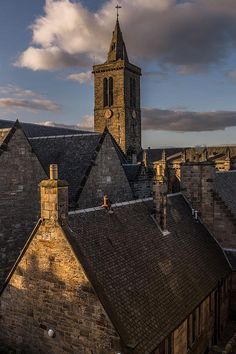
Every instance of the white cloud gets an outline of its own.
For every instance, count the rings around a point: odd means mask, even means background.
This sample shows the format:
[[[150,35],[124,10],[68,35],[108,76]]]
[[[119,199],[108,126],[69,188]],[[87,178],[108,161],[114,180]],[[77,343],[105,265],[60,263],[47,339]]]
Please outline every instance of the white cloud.
[[[13,98],[1,98],[0,101],[0,108],[3,108],[11,110],[12,108],[16,108],[25,109],[33,111],[41,111],[58,112],[60,109],[59,105],[49,100],[43,99],[34,99],[30,100]]]
[[[94,117],[91,115],[85,115],[85,116],[81,118],[81,122],[77,124],[77,127],[80,129],[93,130],[94,128]]]
[[[54,46],[49,48],[38,48],[30,47],[24,52],[21,55],[17,61],[14,65],[29,68],[35,71],[40,70],[55,70],[61,67],[69,67],[84,66],[87,64],[85,59],[82,55],[80,56],[73,55],[66,52],[57,47]]]
[[[231,48],[236,46],[236,0],[188,0],[180,2],[176,0],[120,0],[119,2],[122,7],[120,17],[121,24],[125,37],[129,54],[138,60],[143,59],[152,61],[157,59],[161,62],[176,65],[180,73],[188,74],[194,71],[205,70],[209,65],[222,62]],[[76,67],[91,66],[94,59],[99,62],[105,59],[115,21],[115,0],[109,0],[95,13],[88,10],[80,3],[67,0],[46,0],[43,16],[37,18],[31,27],[33,33],[31,46],[23,52],[15,65],[36,70],[52,70],[67,67]]]
[[[82,84],[87,83],[88,83],[92,82],[93,78],[92,72],[90,71],[86,71],[88,72],[74,73],[67,76],[67,79],[75,81],[77,81]]]
[[[34,96],[39,97],[41,96],[37,93],[32,91],[33,90],[28,89],[24,89],[14,85],[9,84],[9,85],[4,86],[0,86],[0,93],[2,96],[9,95],[17,97],[32,97]]]
[[[94,117],[89,115],[85,115],[85,116],[81,118],[79,123],[70,125],[59,123],[52,121],[48,121],[38,122],[37,124],[48,126],[59,127],[71,129],[84,130],[93,131],[93,123]]]
[[[3,109],[10,111],[14,111],[16,108],[29,110],[34,112],[39,111],[58,112],[60,109],[60,105],[44,97],[40,94],[30,89],[23,88],[10,84],[9,84],[4,86],[0,86],[0,93],[1,97],[0,100],[0,104],[1,114],[3,113]]]

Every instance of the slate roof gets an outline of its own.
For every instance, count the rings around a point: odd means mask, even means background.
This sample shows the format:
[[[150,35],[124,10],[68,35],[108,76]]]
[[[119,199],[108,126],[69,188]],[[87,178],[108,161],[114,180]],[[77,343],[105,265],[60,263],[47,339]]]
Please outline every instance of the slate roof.
[[[128,180],[131,182],[133,182],[137,180],[141,172],[142,167],[141,164],[124,164],[123,167]]]
[[[30,139],[30,143],[34,151],[47,174],[49,173],[49,166],[54,163],[58,165],[60,179],[65,180],[69,183],[69,200],[73,205],[77,200],[77,193],[85,175],[89,173],[88,169],[91,168],[91,163],[96,157],[98,145],[103,134],[93,134],[91,135],[85,135],[77,136],[77,135],[49,138],[38,138]]]
[[[186,150],[187,159],[191,158],[190,157],[195,155],[197,151],[201,154],[203,153],[206,148],[206,147],[198,147],[200,148],[193,147],[189,147],[187,148],[183,147],[181,148],[175,148],[157,149],[149,148],[145,150],[147,154],[147,159],[150,164],[156,161],[162,160],[161,159],[163,150],[165,150],[167,159],[170,160],[178,157],[178,153],[179,155],[185,148]],[[231,158],[234,159],[236,156],[236,145],[226,145],[224,146],[211,146],[207,147],[207,148],[208,158],[214,160],[220,159],[224,157],[227,153],[227,150],[229,150]],[[138,160],[141,161],[143,160],[143,152],[139,155]]]
[[[232,268],[232,269],[235,273],[236,269],[236,249],[224,249],[224,251]]]
[[[236,216],[236,171],[229,171],[227,172],[217,172],[215,177],[214,186],[215,190],[220,197],[233,214]]]
[[[104,210],[89,209],[70,216],[70,224],[73,230],[65,229],[66,236],[79,260],[83,266],[99,298],[126,346],[133,349],[132,353],[137,354],[150,353],[192,312],[217,285],[218,281],[230,273],[231,269],[220,247],[202,224],[195,221],[191,214],[191,209],[181,194],[168,197],[168,235],[163,235],[151,217],[152,202],[137,202],[124,203],[114,208],[114,214],[110,215]]]
[[[57,127],[45,126],[37,124],[20,122],[20,124],[28,138],[34,137],[49,136],[61,135],[82,134],[93,134],[93,132],[89,131],[91,132],[81,130],[71,129],[61,127]],[[4,120],[0,120],[0,129],[11,128],[15,123],[14,121]]]
[[[157,149],[149,148],[145,150],[147,155],[147,159],[150,164],[156,161],[158,161],[162,159],[162,155],[164,149],[165,150],[166,156],[166,158],[168,158],[175,154],[180,153],[185,149],[183,148],[173,148]],[[139,156],[138,160],[141,161],[143,160],[143,153]]]

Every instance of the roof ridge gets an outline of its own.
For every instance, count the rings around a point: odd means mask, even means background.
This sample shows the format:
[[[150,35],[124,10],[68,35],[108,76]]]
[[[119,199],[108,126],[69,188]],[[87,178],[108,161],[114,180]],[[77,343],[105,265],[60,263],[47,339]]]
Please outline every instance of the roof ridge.
[[[150,201],[154,199],[152,197],[148,197],[146,198],[136,199],[128,201],[111,204],[111,207],[114,208],[122,206],[131,205],[135,204]],[[104,210],[104,207],[100,206],[96,207],[92,207],[84,209],[78,209],[71,211],[69,211],[69,215],[72,215],[86,213],[95,211]]]
[[[49,136],[44,136],[34,137],[30,137],[27,139],[32,140],[42,139],[59,138],[68,138],[68,137],[70,138],[80,136],[89,136],[93,135],[95,136],[100,134],[101,133],[92,132],[91,133],[87,133],[83,134],[84,133],[74,134],[57,135]]]

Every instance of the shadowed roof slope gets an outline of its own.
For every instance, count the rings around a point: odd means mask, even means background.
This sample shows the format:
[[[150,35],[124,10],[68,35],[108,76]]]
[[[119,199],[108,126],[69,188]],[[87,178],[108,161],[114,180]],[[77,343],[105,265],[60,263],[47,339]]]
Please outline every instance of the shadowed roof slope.
[[[230,171],[226,172],[217,172],[216,175],[214,183],[215,190],[233,214],[236,216],[236,171]]]
[[[114,214],[109,215],[104,209],[81,211],[76,214],[70,214],[70,224],[74,232],[65,231],[69,242],[87,274],[104,307],[126,346],[133,349],[132,353],[138,354],[149,353],[156,348],[166,336],[170,334],[217,285],[218,281],[230,272],[230,267],[220,247],[201,223],[197,223],[192,217],[190,208],[181,195],[176,195],[168,198],[168,235],[162,234],[150,215],[152,202],[137,202],[124,203],[119,206],[114,207]]]
[[[25,133],[28,138],[34,137],[49,136],[62,135],[83,134],[93,134],[93,132],[66,128],[60,127],[44,126],[44,125],[29,123],[20,122],[20,124]],[[1,120],[0,118],[0,129],[10,128],[13,126],[15,122],[13,121],[5,120]]]
[[[96,149],[102,136],[101,134],[93,134],[89,135],[71,136],[47,138],[38,138],[30,139],[30,143],[34,151],[47,174],[49,173],[49,164],[57,164],[59,171],[59,179],[66,180],[69,184],[69,199],[71,203],[75,203],[79,187],[87,170],[96,156]]]
[[[232,268],[233,271],[236,272],[236,249],[224,249],[224,251]]]

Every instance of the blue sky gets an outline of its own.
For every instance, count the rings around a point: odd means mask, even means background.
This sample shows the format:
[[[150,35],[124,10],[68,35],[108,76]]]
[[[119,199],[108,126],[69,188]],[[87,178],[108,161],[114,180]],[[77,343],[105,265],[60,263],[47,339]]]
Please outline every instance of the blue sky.
[[[235,98],[236,82],[236,29],[233,24],[236,20],[236,4],[231,0],[225,0],[224,5],[218,0],[212,5],[210,0],[193,0],[191,4],[187,1],[178,2],[174,0],[146,0],[145,6],[141,0],[121,0],[122,7],[120,20],[130,60],[142,67],[143,73],[142,79],[143,135],[143,147],[182,146],[201,144],[234,144],[236,132],[236,102]],[[90,124],[93,113],[93,83],[89,75],[93,61],[100,62],[105,58],[115,21],[114,1],[99,1],[85,0],[80,2],[65,0],[56,1],[48,0],[48,8],[44,10],[45,0],[1,0],[0,23],[0,41],[2,48],[0,52],[0,118],[14,120],[17,116],[21,121],[36,122],[54,122],[58,124],[86,126]],[[38,21],[41,15],[47,20],[47,26]],[[68,79],[71,74],[79,75],[77,80]],[[52,48],[57,52],[51,58]],[[40,58],[36,50],[40,48]],[[59,10],[58,3],[62,6]],[[51,41],[46,40],[51,37]]]

